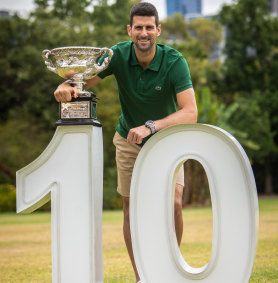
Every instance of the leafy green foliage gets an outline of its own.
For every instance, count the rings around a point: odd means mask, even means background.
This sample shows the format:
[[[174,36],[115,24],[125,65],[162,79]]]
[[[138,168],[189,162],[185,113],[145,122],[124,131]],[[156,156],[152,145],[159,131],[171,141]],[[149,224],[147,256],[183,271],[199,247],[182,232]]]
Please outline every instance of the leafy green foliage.
[[[16,191],[14,186],[6,184],[0,184],[0,212],[15,211],[16,211]]]
[[[254,1],[248,0],[240,0],[237,5],[224,6],[219,16],[220,20],[227,28],[227,33],[225,51],[227,57],[225,61],[225,82],[230,91],[236,91],[241,90],[251,95],[253,90],[256,89],[263,91],[269,87],[270,79],[272,75],[269,69],[273,68],[273,60],[277,53],[278,39],[276,33],[278,26],[278,19],[270,14],[268,0],[258,0]]]
[[[249,152],[256,163],[265,164],[265,191],[269,192],[273,192],[270,170],[271,166],[277,166],[278,150],[277,144],[278,114],[278,92],[276,80],[277,80],[278,68],[277,60],[278,56],[278,39],[277,34],[278,22],[278,18],[271,15],[268,0],[239,0],[236,4],[224,6],[218,17],[222,24],[225,25],[227,32],[225,49],[226,59],[223,65],[223,76],[218,91],[219,95],[224,93],[224,101],[228,102],[239,101],[242,111],[233,116],[231,126],[241,130],[247,131],[249,135],[259,145],[260,149],[257,153]]]
[[[197,19],[193,21],[185,21],[179,13],[162,21],[162,32],[158,42],[168,44],[180,51],[186,58],[190,68],[193,85],[198,97],[199,122],[217,125],[231,133],[242,143],[254,165],[258,183],[263,186],[269,178],[275,180],[274,169],[277,165],[278,93],[276,84],[278,69],[278,40],[277,36],[278,20],[269,14],[267,0],[241,0],[234,4],[224,6],[218,18],[227,31],[225,50],[226,60],[222,63],[218,60],[212,60],[211,54],[223,38],[222,26],[214,19]],[[0,59],[1,85],[0,124],[0,184],[15,184],[15,171],[32,161],[41,153],[49,142],[55,130],[55,122],[58,118],[58,105],[53,98],[53,92],[63,80],[48,70],[41,57],[42,50],[63,46],[81,45],[110,47],[120,41],[128,40],[126,26],[129,22],[129,9],[137,0],[117,0],[112,4],[107,0],[35,0],[36,8],[26,20],[16,15],[6,18],[0,18],[0,51],[2,55]],[[116,83],[114,77],[108,77],[93,89],[100,99],[98,105],[98,118],[103,125],[104,147],[104,208],[118,208],[122,203],[116,192],[115,150],[112,141],[120,112]]]
[[[227,105],[218,101],[216,96],[212,95],[209,88],[205,87],[202,90],[200,95],[196,94],[196,99],[198,107],[199,114],[198,119],[200,123],[209,124],[215,125],[225,130],[232,135],[244,146],[246,151],[249,153],[249,157],[257,153],[260,147],[257,143],[257,136],[251,135],[246,126],[250,121],[254,122],[254,118],[257,113],[248,112],[250,117],[246,117],[246,108],[247,104],[242,101],[237,101],[231,104]],[[237,127],[239,123],[244,117],[246,124],[241,128]],[[257,119],[253,125],[254,128],[258,128],[258,123],[262,120],[261,119]],[[255,106],[254,109],[255,112]]]
[[[2,74],[2,83],[0,87],[2,98],[0,106],[0,145],[2,149],[0,153],[0,183],[15,183],[14,175],[17,170],[34,160],[44,149],[52,137],[55,130],[54,125],[58,118],[58,106],[53,97],[53,93],[56,88],[63,80],[48,70],[45,65],[41,56],[42,50],[62,46],[81,45],[110,46],[121,40],[127,40],[126,32],[122,30],[128,21],[129,9],[131,5],[129,1],[116,1],[112,6],[102,1],[95,5],[93,12],[89,12],[83,8],[88,7],[93,1],[49,1],[38,0],[36,9],[28,19],[22,19],[16,15],[9,18],[0,18],[1,52],[4,56],[0,58],[0,70]],[[106,189],[116,192],[116,175],[111,173],[116,165],[114,160],[115,152],[112,141],[120,111],[115,80],[111,78],[107,78],[104,83],[98,85],[94,90],[100,99],[98,106],[98,117],[103,125],[105,161],[104,183],[110,184],[104,189],[106,196]],[[119,207],[119,197],[108,192],[111,197],[115,207]],[[110,34],[104,32],[105,27],[109,30]],[[106,206],[111,208],[111,203]],[[108,25],[104,26],[106,20]]]
[[[18,170],[34,160],[43,150],[47,145],[52,137],[53,133],[49,128],[45,127],[40,123],[31,115],[27,116],[21,114],[17,117],[9,118],[6,122],[0,124],[0,149],[1,147],[0,156],[0,164],[15,175],[15,171]],[[2,169],[0,172],[0,177],[1,183],[7,183],[9,182],[15,184],[15,179],[10,175],[4,174]]]
[[[222,39],[222,27],[217,21],[210,19],[196,19],[192,21],[188,21],[184,20],[181,14],[177,13],[170,17],[165,19],[162,23],[162,32],[159,40],[161,43],[168,44],[183,54],[189,64],[192,81],[196,91],[200,91],[202,87],[207,85],[208,82],[206,74],[212,67],[214,71],[217,63],[210,61],[210,56]]]

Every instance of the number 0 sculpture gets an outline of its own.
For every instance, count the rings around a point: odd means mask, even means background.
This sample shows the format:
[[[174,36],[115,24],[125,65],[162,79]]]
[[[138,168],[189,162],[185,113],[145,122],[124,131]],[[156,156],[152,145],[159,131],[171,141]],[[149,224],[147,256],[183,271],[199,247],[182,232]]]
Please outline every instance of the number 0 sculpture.
[[[182,283],[193,282],[216,283],[247,283],[251,274],[255,253],[258,222],[258,202],[255,182],[249,161],[244,151],[238,142],[229,134],[221,129],[212,126],[197,124],[191,124],[173,126],[157,133],[143,147],[136,161],[132,180],[130,206],[131,231],[134,254],[137,267],[142,281],[148,283]],[[176,241],[173,217],[173,208],[174,178],[179,166],[187,159],[195,159],[202,164],[208,177],[212,203],[213,217],[213,236],[211,257],[208,264],[200,268],[193,268],[184,261]]]

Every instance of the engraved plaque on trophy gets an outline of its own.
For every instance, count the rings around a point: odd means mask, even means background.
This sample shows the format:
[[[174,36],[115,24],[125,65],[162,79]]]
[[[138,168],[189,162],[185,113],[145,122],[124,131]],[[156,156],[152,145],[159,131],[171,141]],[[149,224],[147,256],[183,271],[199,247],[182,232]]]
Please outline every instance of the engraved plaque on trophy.
[[[96,112],[97,98],[93,92],[85,91],[83,88],[85,81],[95,76],[102,71],[107,68],[113,55],[113,51],[110,49],[105,47],[101,48],[97,47],[77,46],[71,46],[69,47],[65,47],[55,48],[51,50],[43,50],[42,56],[48,69],[53,72],[66,79],[70,79],[70,83],[79,90],[80,95],[77,99],[72,98],[71,102],[60,102],[60,120],[56,121],[56,125],[91,125],[102,126],[97,120]]]

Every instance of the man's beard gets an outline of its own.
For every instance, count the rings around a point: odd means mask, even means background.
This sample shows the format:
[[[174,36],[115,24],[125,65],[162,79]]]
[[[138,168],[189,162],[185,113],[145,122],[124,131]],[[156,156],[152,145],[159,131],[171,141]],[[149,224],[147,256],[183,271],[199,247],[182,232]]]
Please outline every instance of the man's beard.
[[[154,44],[154,42],[150,40],[149,43],[149,45],[143,46],[139,44],[141,43],[137,42],[141,39],[136,39],[138,40],[134,43],[138,50],[142,52],[147,52],[152,49],[152,48]]]

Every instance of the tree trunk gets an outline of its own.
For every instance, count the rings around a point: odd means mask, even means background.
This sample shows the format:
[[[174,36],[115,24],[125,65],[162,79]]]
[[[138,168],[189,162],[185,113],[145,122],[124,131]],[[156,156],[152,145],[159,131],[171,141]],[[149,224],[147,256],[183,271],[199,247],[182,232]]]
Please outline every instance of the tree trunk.
[[[183,198],[183,205],[185,206],[189,204],[201,205],[205,205],[210,204],[210,200],[209,187],[207,176],[205,171],[203,167],[198,161],[190,159],[186,161],[184,165],[185,175],[185,188]]]
[[[266,195],[270,195],[273,194],[273,188],[272,181],[272,177],[270,168],[269,163],[266,163],[265,166],[265,181],[264,192]]]
[[[12,179],[15,180],[16,178],[16,174],[15,176],[14,172],[4,165],[5,164],[0,163],[0,170]]]

